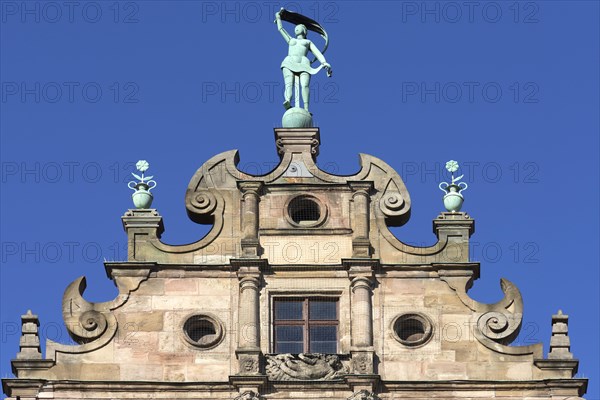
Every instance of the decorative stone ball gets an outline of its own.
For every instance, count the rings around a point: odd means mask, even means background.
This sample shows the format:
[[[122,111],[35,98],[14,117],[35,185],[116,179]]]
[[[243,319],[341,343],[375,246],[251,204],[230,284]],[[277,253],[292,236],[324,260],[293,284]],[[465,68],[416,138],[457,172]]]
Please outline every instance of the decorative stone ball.
[[[297,107],[293,107],[286,111],[282,118],[282,126],[285,128],[305,128],[312,127],[312,116],[309,112],[302,108]]]

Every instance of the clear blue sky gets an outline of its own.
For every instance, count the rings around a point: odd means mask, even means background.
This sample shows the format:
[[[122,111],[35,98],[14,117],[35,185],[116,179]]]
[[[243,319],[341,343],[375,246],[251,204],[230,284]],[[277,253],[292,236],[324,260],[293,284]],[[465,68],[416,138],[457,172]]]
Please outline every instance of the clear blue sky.
[[[283,5],[322,21],[332,41],[325,55],[333,67],[333,77],[314,76],[312,111],[321,130],[322,144],[319,162],[328,172],[355,173],[359,151],[380,157],[401,172],[413,201],[413,216],[407,225],[394,231],[401,240],[422,246],[434,243],[431,221],[443,209],[438,185],[445,160],[459,160],[469,186],[464,209],[477,220],[472,258],[481,262],[481,276],[470,293],[477,300],[491,302],[500,299],[499,278],[511,279],[523,293],[525,305],[524,327],[519,343],[542,341],[548,351],[551,315],[559,309],[570,315],[572,350],[581,361],[578,375],[591,378],[587,399],[599,399],[599,188],[599,9],[596,1],[398,2],[385,1],[299,2],[101,1],[80,3],[1,1],[1,156],[2,160],[1,225],[1,374],[10,377],[10,360],[18,350],[19,316],[29,308],[40,316],[43,334],[54,339],[66,340],[60,312],[63,289],[80,274],[88,277],[88,300],[105,302],[117,293],[105,275],[102,259],[125,259],[125,237],[119,217],[131,206],[130,190],[126,186],[133,163],[142,158],[148,160],[157,182],[154,205],[164,217],[166,243],[185,243],[198,239],[207,229],[187,220],[183,200],[188,181],[198,167],[213,155],[234,148],[240,149],[240,167],[251,173],[266,173],[277,161],[272,128],[280,124],[283,83],[279,65],[287,49],[273,22],[273,12]],[[308,35],[320,46],[320,37]]]

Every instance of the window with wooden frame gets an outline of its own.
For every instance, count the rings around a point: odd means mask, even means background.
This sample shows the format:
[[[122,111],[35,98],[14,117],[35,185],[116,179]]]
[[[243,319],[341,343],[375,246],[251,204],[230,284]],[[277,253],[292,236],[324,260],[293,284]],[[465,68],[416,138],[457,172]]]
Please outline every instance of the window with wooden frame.
[[[275,298],[273,315],[274,341],[273,349],[275,353],[289,353],[293,354],[306,353],[313,353],[336,354],[338,347],[338,327],[339,323],[338,298],[310,297],[303,298]]]

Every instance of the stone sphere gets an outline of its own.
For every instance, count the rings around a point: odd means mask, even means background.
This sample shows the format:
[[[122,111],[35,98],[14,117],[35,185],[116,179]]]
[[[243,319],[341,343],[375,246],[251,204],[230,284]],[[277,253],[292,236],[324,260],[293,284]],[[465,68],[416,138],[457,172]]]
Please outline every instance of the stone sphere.
[[[312,115],[307,111],[302,108],[294,107],[287,110],[284,114],[282,118],[282,127],[287,128],[305,128],[312,127]]]

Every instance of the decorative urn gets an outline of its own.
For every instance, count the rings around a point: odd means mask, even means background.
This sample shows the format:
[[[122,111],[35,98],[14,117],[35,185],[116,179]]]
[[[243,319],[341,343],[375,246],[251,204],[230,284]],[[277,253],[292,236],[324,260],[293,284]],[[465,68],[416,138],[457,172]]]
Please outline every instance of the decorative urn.
[[[459,168],[458,162],[451,160],[446,163],[446,168],[451,174],[451,183],[443,182],[439,183],[439,187],[444,193],[443,200],[446,210],[450,212],[458,212],[461,210],[464,200],[464,198],[461,192],[467,189],[468,185],[464,182],[457,182],[465,176],[463,175],[454,178],[454,174]]]
[[[145,209],[150,208],[153,200],[153,196],[150,190],[155,188],[157,184],[156,181],[152,180],[153,176],[144,177],[144,173],[149,167],[149,163],[145,160],[141,160],[136,163],[137,170],[141,172],[141,176],[134,173],[131,174],[139,181],[130,181],[127,186],[134,191],[132,198],[134,205],[137,209]]]

